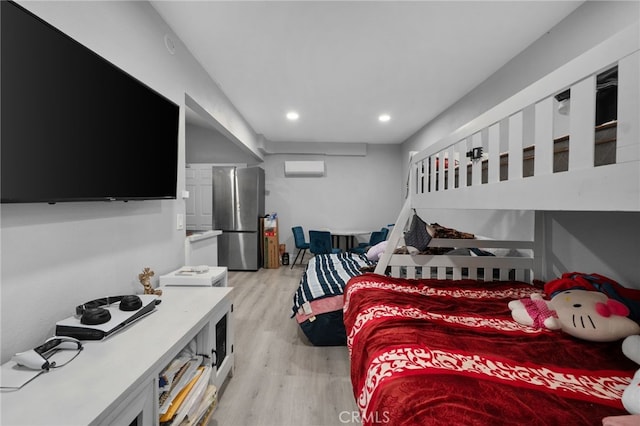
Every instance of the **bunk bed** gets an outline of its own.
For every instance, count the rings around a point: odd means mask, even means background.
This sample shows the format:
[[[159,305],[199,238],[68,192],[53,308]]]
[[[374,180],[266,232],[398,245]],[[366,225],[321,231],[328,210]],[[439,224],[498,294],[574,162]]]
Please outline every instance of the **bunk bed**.
[[[382,424],[406,425],[423,424],[602,424],[604,418],[628,415],[621,402],[622,394],[639,366],[622,354],[621,341],[593,343],[561,332],[526,326],[514,321],[507,302],[543,293],[544,248],[537,214],[533,241],[457,240],[431,241],[430,245],[516,249],[528,254],[522,257],[423,255],[398,254],[397,250],[414,213],[435,207],[446,209],[491,209],[549,211],[640,211],[640,32],[636,23],[554,71],[412,157],[407,198],[374,271],[351,278],[345,287],[344,314],[354,395],[363,425]],[[614,118],[596,122],[599,80],[615,72],[617,89]],[[568,137],[554,136],[554,113],[568,93],[571,104]]]

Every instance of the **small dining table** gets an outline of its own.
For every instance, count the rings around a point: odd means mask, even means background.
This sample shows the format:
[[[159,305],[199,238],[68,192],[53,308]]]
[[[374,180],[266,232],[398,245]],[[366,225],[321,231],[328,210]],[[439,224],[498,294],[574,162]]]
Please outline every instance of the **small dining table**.
[[[342,249],[344,247],[344,251],[347,251],[351,248],[355,247],[355,237],[359,235],[364,235],[371,234],[372,230],[345,229],[340,229],[327,228],[322,229],[331,233],[333,247],[340,248]],[[343,240],[344,246],[340,244]]]

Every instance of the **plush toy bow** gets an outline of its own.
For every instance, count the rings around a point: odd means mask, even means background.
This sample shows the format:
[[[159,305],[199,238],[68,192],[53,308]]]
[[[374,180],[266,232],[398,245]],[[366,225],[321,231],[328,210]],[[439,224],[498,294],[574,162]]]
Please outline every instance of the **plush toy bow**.
[[[617,315],[626,317],[630,314],[630,310],[627,306],[616,300],[608,299],[606,303],[602,303],[600,302],[596,303],[595,308],[597,313],[604,317],[609,317],[613,315]]]

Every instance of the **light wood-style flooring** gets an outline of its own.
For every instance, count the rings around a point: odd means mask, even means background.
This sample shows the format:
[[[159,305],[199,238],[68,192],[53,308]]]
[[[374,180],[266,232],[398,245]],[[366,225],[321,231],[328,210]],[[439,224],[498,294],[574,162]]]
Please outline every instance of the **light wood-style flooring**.
[[[235,374],[223,387],[218,406],[210,422],[214,426],[311,426],[352,425],[357,424],[357,410],[351,388],[348,353],[347,347],[315,347],[309,344],[295,320],[291,318],[292,298],[305,267],[296,265],[292,270],[290,266],[283,266],[278,269],[262,269],[257,272],[229,272],[229,286],[234,287],[235,355]]]

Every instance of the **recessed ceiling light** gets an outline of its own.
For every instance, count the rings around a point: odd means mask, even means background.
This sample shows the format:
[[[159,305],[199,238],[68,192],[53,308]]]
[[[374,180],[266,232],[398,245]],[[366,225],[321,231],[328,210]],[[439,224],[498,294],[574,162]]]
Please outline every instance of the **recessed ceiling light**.
[[[298,119],[299,118],[299,114],[298,113],[294,111],[289,111],[291,112],[287,112],[286,117],[289,120],[294,121]]]
[[[379,121],[382,122],[388,122],[390,119],[391,118],[390,115],[386,114],[381,114],[378,118]]]

